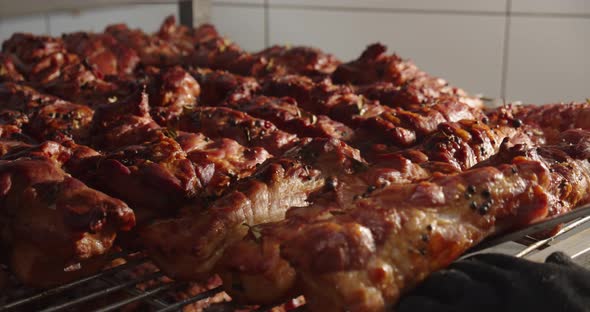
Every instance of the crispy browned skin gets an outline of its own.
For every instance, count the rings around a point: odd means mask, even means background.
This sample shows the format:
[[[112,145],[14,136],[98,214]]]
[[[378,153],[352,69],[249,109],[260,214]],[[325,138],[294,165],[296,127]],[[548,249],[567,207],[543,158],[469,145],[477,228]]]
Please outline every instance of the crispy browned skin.
[[[588,198],[587,134],[577,131],[562,132],[574,127],[588,128],[587,104],[537,107],[506,107],[483,115],[481,101],[387,52],[379,43],[369,47],[359,59],[342,64],[332,56],[314,48],[274,46],[256,53],[248,53],[207,25],[193,29],[178,25],[171,16],[154,35],[120,25],[109,26],[104,33],[75,33],[58,38],[19,34],[4,42],[0,59],[0,165],[28,161],[43,162],[55,167],[49,182],[71,186],[70,192],[91,194],[64,200],[97,214],[84,218],[89,226],[79,231],[92,232],[93,220],[103,220],[95,241],[105,247],[90,252],[89,259],[65,260],[67,252],[58,245],[54,260],[41,245],[43,233],[31,233],[13,245],[14,213],[1,219],[3,244],[24,260],[18,269],[27,284],[36,274],[46,286],[97,271],[116,233],[131,226],[128,217],[111,217],[105,212],[113,199],[113,211],[127,211],[125,204],[84,186],[78,179],[97,189],[127,202],[136,213],[143,242],[137,243],[119,235],[120,244],[145,245],[164,271],[179,279],[200,279],[220,270],[235,298],[257,303],[274,302],[305,293],[313,310],[345,309],[372,310],[393,304],[398,296],[433,270],[446,264],[478,240],[499,228],[520,226],[536,218],[568,211]],[[16,195],[18,184],[11,195],[15,207],[32,201],[37,194]],[[60,225],[47,241],[54,248],[54,237],[69,237],[70,224]],[[76,237],[59,243],[73,251],[90,241]],[[44,216],[27,228],[40,231],[53,220]],[[63,265],[83,260],[81,271],[63,273]],[[538,149],[545,141],[555,145]]]
[[[24,80],[24,78],[15,66],[14,62],[10,56],[4,53],[0,53],[0,82],[9,81],[13,81],[15,82]]]
[[[361,85],[356,89],[359,93],[371,99],[378,100],[383,105],[403,108],[410,111],[417,111],[422,107],[429,106],[442,98],[452,99],[474,109],[483,107],[481,100],[467,95],[465,91],[455,87],[451,87],[444,79],[433,77],[417,68],[411,61],[403,60],[395,54],[391,55],[386,55],[386,47],[378,43],[368,46],[359,58],[339,66],[332,76],[335,83]]]
[[[69,140],[73,140],[84,143],[87,139],[91,121],[94,113],[92,109],[86,106],[72,103],[50,95],[44,94],[32,88],[16,83],[8,82],[0,85],[0,89],[3,123],[16,126],[25,133],[38,141],[51,140],[62,142]]]
[[[107,103],[97,107],[91,126],[90,132],[91,136],[91,145],[101,149],[113,149],[129,145],[138,144],[152,140],[154,132],[154,130],[161,128],[152,118],[149,112],[148,94],[144,91],[139,90],[127,98],[121,99],[116,99],[111,103]]]
[[[93,159],[94,167],[91,171],[85,173],[82,179],[91,183],[107,193],[122,199],[129,203],[138,212],[138,220],[142,223],[156,216],[168,216],[173,215],[181,204],[196,195],[198,189],[204,187],[197,174],[195,167],[179,144],[173,139],[158,132],[153,140],[135,145],[129,145],[112,151],[102,156],[98,156]]]
[[[369,195],[358,199],[347,206],[340,206],[331,200],[319,200],[313,207],[290,210],[285,221],[261,225],[252,230],[246,240],[237,243],[227,249],[222,261],[224,284],[233,297],[260,302],[273,302],[302,292],[313,311],[338,310],[379,311],[394,304],[401,294],[414,286],[431,272],[447,265],[475,243],[497,230],[523,225],[546,216],[555,200],[561,200],[569,209],[589,201],[590,195],[590,160],[587,152],[590,142],[590,132],[578,130],[564,134],[560,145],[529,149],[525,156],[517,156],[495,167],[486,166],[447,176],[438,176],[421,183],[391,185],[374,191]],[[566,190],[555,185],[561,181],[578,184]]]
[[[0,199],[3,205],[0,214],[2,233],[2,244],[8,248],[11,268],[23,282],[33,285],[47,286],[66,281],[92,271],[96,264],[92,263],[109,252],[118,231],[130,229],[134,224],[134,214],[123,202],[88,187],[81,182],[69,176],[52,162],[47,160],[30,160],[23,158],[13,161],[0,161]],[[84,262],[81,271],[74,268],[63,270],[82,261],[89,261],[89,269]]]
[[[357,151],[334,139],[315,139],[302,141],[302,146],[295,148],[281,157],[271,159],[265,163],[249,178],[238,183],[233,190],[214,202],[204,210],[197,210],[178,218],[156,222],[142,231],[142,236],[147,245],[150,254],[163,270],[175,278],[182,279],[198,279],[210,276],[212,268],[222,255],[225,246],[242,237],[250,225],[282,219],[288,207],[306,206],[308,195],[325,187],[331,188],[335,187],[332,176],[345,172],[351,173],[358,169],[362,161]],[[170,235],[175,240],[169,240]]]
[[[499,109],[508,115],[527,124],[530,124],[542,128],[549,142],[557,142],[561,133],[569,129],[581,128],[586,130],[590,129],[590,102],[582,103],[553,104],[543,105],[509,105]]]
[[[291,97],[295,99],[300,107],[312,113],[317,114],[326,115],[351,127],[356,128],[364,120],[377,116],[383,112],[391,109],[389,107],[385,107],[374,101],[369,100],[355,93],[351,87],[334,85],[328,80],[323,80],[319,82],[315,82],[309,77],[294,75],[287,75],[283,76],[273,76],[264,80],[262,88],[262,94],[280,97]]]
[[[119,42],[112,35],[105,33],[96,33],[77,32],[62,36],[66,48],[69,52],[77,54],[95,70],[104,75],[116,75],[131,74],[140,60],[136,52],[128,47]]]
[[[233,109],[222,107],[197,107],[182,116],[179,122],[178,128],[183,131],[192,132],[201,132],[209,137],[214,139],[226,137],[232,139],[245,146],[254,147],[262,147],[274,155],[280,155],[296,143],[298,138],[294,135],[280,130],[271,122],[266,120],[255,118],[245,113]]]
[[[68,52],[62,39],[26,34],[16,34],[2,44],[2,52],[11,56],[20,72],[24,75],[28,83],[41,90],[71,101],[90,105],[94,105],[106,102],[107,98],[117,93],[117,86],[102,79],[100,72],[95,72],[93,67],[82,58],[75,54]]]
[[[193,49],[195,44],[202,41],[206,41],[212,38],[220,36],[214,26],[210,24],[203,24],[194,28],[190,28],[186,26],[177,24],[176,17],[170,14],[163,22],[155,35],[160,38],[180,48],[184,51],[189,51]]]
[[[341,64],[333,74],[332,77],[336,83],[349,83],[357,85],[364,85],[376,82],[383,81],[393,82],[397,85],[401,85],[414,77],[419,73],[419,69],[411,62],[403,60],[395,54],[389,55],[385,53],[387,48],[381,44],[377,43],[371,45],[366,48],[358,59],[345,63]]]
[[[239,75],[250,76],[261,76],[268,73],[268,60],[263,57],[255,56],[243,50],[236,44],[230,40],[221,36],[217,33],[205,31],[206,35],[195,40],[194,49],[188,57],[188,63],[194,66],[210,68],[216,70],[225,70]]]
[[[57,166],[60,167],[64,166],[68,161],[74,157],[73,150],[63,145],[53,141],[46,141],[40,144],[33,145],[17,141],[0,141],[0,143],[3,147],[4,152],[0,159],[3,160],[17,160],[20,158],[41,159],[51,161]]]
[[[475,98],[469,97],[463,90],[449,86],[444,80],[423,75],[420,77],[416,77],[400,86],[392,82],[383,82],[383,81],[361,86],[356,89],[357,92],[372,100],[377,100],[383,105],[394,107],[398,107],[413,111],[435,102],[438,98],[445,97],[453,97],[467,105],[476,108],[482,106],[481,101]]]
[[[548,216],[553,216],[568,212],[577,206],[588,202],[588,197],[587,193],[590,187],[588,176],[589,172],[585,168],[588,159],[590,159],[590,131],[579,129],[571,129],[560,133],[557,145],[549,145],[531,149],[529,145],[521,143],[510,147],[505,147],[497,154],[486,161],[479,163],[477,167],[488,166],[492,166],[506,162],[517,157],[524,157],[535,160],[546,162],[548,167],[550,168],[551,176],[549,191],[552,195],[549,207]]]
[[[454,122],[463,119],[477,119],[483,117],[480,109],[467,104],[454,97],[442,96],[424,105],[414,105],[411,111],[400,107],[393,108],[381,105],[376,101],[370,100],[361,95],[356,94],[352,87],[334,85],[326,80],[316,83],[306,77],[290,75],[292,76],[273,77],[265,81],[262,88],[262,93],[278,97],[289,96],[297,100],[298,105],[309,112],[326,115],[349,126],[355,130],[355,136],[352,141],[353,145],[364,151],[372,148],[376,144],[389,146],[394,149],[406,148],[419,142],[436,130],[438,125],[444,122]]]
[[[342,205],[346,205],[356,199],[368,196],[375,190],[391,184],[413,183],[430,179],[433,176],[445,174],[455,174],[468,169],[496,154],[501,148],[508,148],[518,144],[527,144],[532,147],[543,143],[543,138],[522,132],[526,126],[515,127],[510,120],[498,119],[488,124],[475,120],[464,120],[453,123],[444,123],[438,126],[438,130],[422,143],[413,148],[391,153],[378,151],[374,154],[368,168],[357,175],[348,175],[339,178],[341,191],[337,193],[334,200]]]
[[[299,46],[291,47],[274,45],[257,53],[254,55],[266,58],[269,62],[268,68],[272,71],[274,75],[296,74],[310,76],[315,76],[328,75],[335,71],[340,62],[333,55],[325,53],[317,48]]]
[[[131,29],[123,24],[109,25],[105,30],[105,33],[111,35],[121,44],[135,51],[139,56],[141,63],[145,65],[172,65],[181,64],[187,53],[181,46],[172,43],[156,36],[151,36],[138,29]]]
[[[17,33],[12,35],[9,39],[3,42],[2,47],[2,52],[13,56],[17,67],[26,72],[30,70],[31,65],[36,63],[49,55],[59,52],[63,52],[65,48],[63,41],[57,38],[53,38],[48,36],[38,36],[30,34]]]
[[[144,71],[143,76],[140,81],[147,86],[147,90],[149,95],[150,113],[155,122],[163,126],[174,124],[185,110],[190,110],[196,105],[201,91],[200,85],[189,73],[178,66],[175,66],[160,70],[153,68],[149,68]]]
[[[239,101],[226,101],[224,104],[235,109],[245,112],[255,117],[267,120],[273,122],[279,128],[288,132],[296,134],[301,137],[318,137],[335,138],[345,141],[350,140],[353,135],[353,130],[341,123],[333,120],[325,115],[315,115],[300,108],[292,98],[278,98],[262,96],[256,96],[249,98],[245,98]]]
[[[225,101],[236,101],[250,97],[257,92],[260,87],[256,79],[249,77],[245,77],[233,74],[226,71],[204,69],[200,68],[191,71],[191,73],[201,86],[202,90],[199,100],[200,105],[207,106],[216,106]]]
[[[199,193],[199,196],[207,198],[218,196],[225,192],[228,186],[233,183],[252,174],[259,164],[273,156],[261,147],[248,148],[231,139],[225,138],[213,140],[200,133],[180,133],[175,139],[187,153],[187,156],[195,166],[199,179],[204,187]]]

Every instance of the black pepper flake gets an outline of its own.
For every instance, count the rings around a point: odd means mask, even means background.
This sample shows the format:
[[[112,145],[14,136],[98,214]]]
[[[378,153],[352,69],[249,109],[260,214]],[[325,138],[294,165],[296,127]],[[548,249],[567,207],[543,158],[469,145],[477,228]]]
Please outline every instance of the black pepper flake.
[[[429,225],[426,226],[427,231],[429,231],[429,232],[433,230],[433,226],[429,224]]]
[[[487,198],[491,197],[491,193],[490,191],[486,189],[487,190],[483,190],[481,194],[482,194],[483,197]]]
[[[472,194],[468,192],[467,192],[465,194],[464,193],[465,199],[470,199],[472,196]]]
[[[483,147],[485,146],[481,146],[480,149],[480,153],[482,156],[486,156],[487,154],[487,152],[485,148]]]
[[[467,192],[471,194],[474,194],[476,191],[476,187],[473,185],[469,185],[467,188]]]
[[[517,128],[522,126],[523,122],[519,119],[513,119],[512,122],[513,127],[516,127]]]
[[[358,200],[362,198],[362,195],[356,194],[358,195],[354,195],[353,198],[353,200]]]
[[[372,191],[376,190],[377,187],[373,185],[372,185],[368,187],[366,192],[369,193],[374,192]]]
[[[251,134],[249,128],[243,128],[244,132],[247,142],[251,142],[252,138],[251,139]]]
[[[513,174],[516,174],[518,171],[516,167],[512,167],[511,170]]]
[[[491,205],[491,202],[485,202],[485,203],[481,205],[478,209],[478,213],[481,215],[485,215],[489,210]]]
[[[559,186],[559,188],[563,189],[564,188],[567,186],[567,182],[566,181],[562,181]]]
[[[325,181],[325,188],[330,191],[335,189],[337,187],[338,183],[338,181],[336,177],[332,176],[331,177],[327,177]]]
[[[473,200],[470,204],[470,208],[474,210],[477,209],[477,203],[474,201]]]
[[[428,242],[429,241],[429,237],[428,234],[422,234],[421,236],[421,240],[424,242]]]

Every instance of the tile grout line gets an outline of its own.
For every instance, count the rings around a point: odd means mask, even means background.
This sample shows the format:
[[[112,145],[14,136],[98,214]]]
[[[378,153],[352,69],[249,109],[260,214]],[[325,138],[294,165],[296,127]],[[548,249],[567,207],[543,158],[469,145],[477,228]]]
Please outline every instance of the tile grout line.
[[[45,13],[44,16],[44,21],[45,25],[46,35],[51,36],[51,30],[50,17],[50,13]]]
[[[506,5],[504,39],[502,58],[501,84],[500,94],[503,102],[505,103],[506,98],[507,78],[508,67],[509,59],[509,44],[510,38],[511,16],[511,6],[512,0],[507,0]]]
[[[470,11],[435,9],[422,9],[400,8],[386,8],[372,7],[368,8],[358,7],[336,6],[307,5],[287,4],[271,4],[266,0],[263,4],[253,3],[240,3],[228,1],[218,2],[213,3],[213,6],[226,6],[241,7],[260,8],[262,7],[282,9],[305,10],[332,11],[357,12],[393,13],[447,15],[487,16],[506,16],[506,11],[480,11],[474,10]],[[584,13],[561,13],[539,12],[529,12],[520,11],[516,12],[511,12],[511,16],[541,18],[590,18],[590,14]]]
[[[269,5],[269,0],[264,0],[264,43],[265,49],[269,47],[270,26]]]

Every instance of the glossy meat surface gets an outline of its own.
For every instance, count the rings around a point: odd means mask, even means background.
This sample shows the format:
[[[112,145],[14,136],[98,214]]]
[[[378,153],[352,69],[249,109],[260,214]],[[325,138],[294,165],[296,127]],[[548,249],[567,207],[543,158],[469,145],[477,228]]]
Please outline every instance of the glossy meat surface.
[[[563,144],[527,149],[523,156],[508,152],[509,156],[491,166],[484,166],[448,176],[436,176],[424,182],[386,186],[343,206],[328,200],[320,201],[308,208],[290,210],[285,221],[261,225],[250,231],[246,239],[228,248],[222,261],[226,272],[222,275],[227,290],[238,298],[260,302],[270,302],[303,293],[313,310],[338,310],[379,311],[394,304],[399,296],[422,280],[428,273],[447,265],[472,245],[493,232],[503,228],[517,227],[548,216],[557,197],[569,209],[587,202],[590,197],[590,160],[587,154],[590,132],[579,130],[563,133]],[[568,185],[576,181],[576,185],[566,190],[554,185],[561,180]]]
[[[54,37],[17,33],[3,43],[0,55],[0,234],[1,258],[27,285],[50,286],[99,271],[113,250],[144,248],[166,274],[180,280],[214,281],[219,272],[233,300],[255,304],[280,303],[304,294],[309,310],[384,310],[433,271],[442,268],[485,237],[503,230],[522,227],[537,219],[561,214],[589,201],[590,185],[588,103],[535,106],[508,106],[484,111],[481,100],[418,68],[414,63],[387,52],[382,44],[372,44],[355,60],[340,63],[333,55],[312,47],[271,46],[261,51],[248,52],[207,24],[192,28],[177,24],[171,16],[152,34],[119,23],[96,33],[80,32]]]
[[[179,129],[183,131],[194,132],[200,132],[214,139],[223,137],[230,138],[245,146],[254,147],[261,147],[267,150],[274,155],[280,155],[298,141],[296,136],[278,129],[273,123],[267,120],[255,118],[243,112],[228,108],[222,107],[197,107],[181,117],[179,124]]]
[[[342,172],[354,172],[363,162],[357,151],[334,139],[315,139],[307,140],[288,152],[284,156],[271,159],[260,166],[250,178],[241,181],[230,191],[203,210],[197,209],[191,213],[178,218],[155,222],[142,231],[142,235],[153,258],[169,275],[181,279],[201,279],[210,275],[216,262],[220,259],[225,247],[232,242],[238,240],[246,233],[249,226],[265,222],[280,220],[284,217],[285,211],[290,207],[308,206],[307,197],[325,187],[334,188],[332,177]],[[167,239],[168,235],[173,235],[176,239],[172,242]]]
[[[108,254],[118,231],[127,230],[134,226],[135,221],[133,211],[123,202],[88,187],[78,180],[68,175],[51,161],[39,159],[35,160],[22,158],[12,161],[0,161],[0,199],[2,203],[2,210],[0,214],[2,233],[2,241],[8,249],[11,268],[23,282],[35,285],[46,286],[78,277],[78,273],[68,273],[67,267],[86,260],[96,259]]]

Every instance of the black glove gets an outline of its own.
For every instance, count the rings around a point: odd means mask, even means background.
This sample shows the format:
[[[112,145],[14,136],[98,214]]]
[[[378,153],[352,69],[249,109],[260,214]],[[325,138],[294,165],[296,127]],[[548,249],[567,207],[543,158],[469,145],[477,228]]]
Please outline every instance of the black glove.
[[[546,259],[546,263],[538,263],[500,254],[480,254],[454,263],[447,269],[434,273],[416,289],[402,298],[396,310],[400,312],[422,312],[431,311],[442,312],[451,311],[500,312],[549,311],[553,312],[570,311],[590,311],[590,272],[576,264],[565,254],[557,252],[552,254]]]

